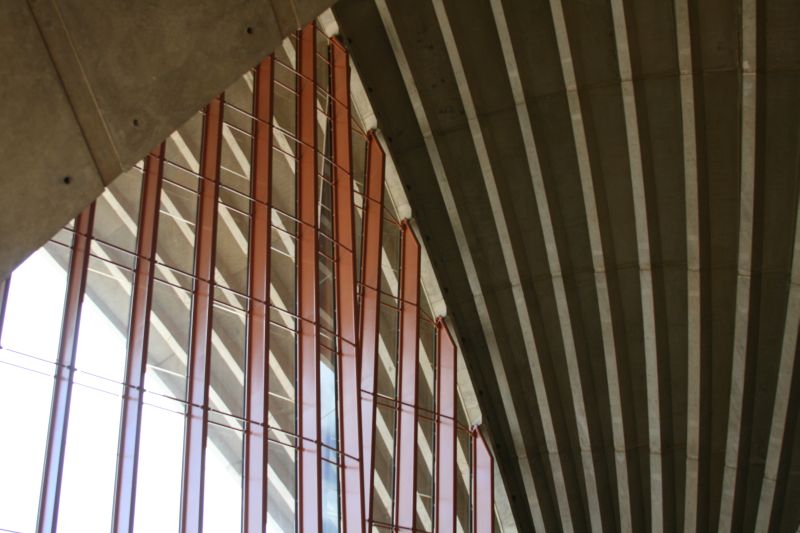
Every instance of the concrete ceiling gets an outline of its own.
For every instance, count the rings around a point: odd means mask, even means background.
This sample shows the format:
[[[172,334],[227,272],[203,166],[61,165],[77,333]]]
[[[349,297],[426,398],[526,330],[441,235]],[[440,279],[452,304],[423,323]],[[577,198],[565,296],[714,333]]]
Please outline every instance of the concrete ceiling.
[[[0,137],[3,194],[0,200],[0,279],[6,278],[10,271],[102,192],[103,188],[193,115],[202,106],[278,46],[284,37],[324,11],[334,0],[17,0],[0,2],[0,52],[5,59],[0,67],[0,117],[4,117]]]
[[[794,0],[610,1],[513,0],[342,0],[333,8],[404,182],[460,337],[520,531],[796,531],[800,522],[799,372],[795,367],[800,309],[800,239],[798,209],[800,174],[800,4]]]

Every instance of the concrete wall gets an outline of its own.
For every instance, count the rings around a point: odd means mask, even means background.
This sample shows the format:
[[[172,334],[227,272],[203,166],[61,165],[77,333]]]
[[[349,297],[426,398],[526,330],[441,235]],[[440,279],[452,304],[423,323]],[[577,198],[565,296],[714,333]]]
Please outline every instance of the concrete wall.
[[[0,52],[5,59],[0,67],[0,158],[3,162],[2,181],[4,194],[0,198],[0,279],[4,278],[23,260],[102,192],[103,188],[189,118],[198,109],[276,47],[284,37],[333,4],[334,0],[9,0],[0,3]]]

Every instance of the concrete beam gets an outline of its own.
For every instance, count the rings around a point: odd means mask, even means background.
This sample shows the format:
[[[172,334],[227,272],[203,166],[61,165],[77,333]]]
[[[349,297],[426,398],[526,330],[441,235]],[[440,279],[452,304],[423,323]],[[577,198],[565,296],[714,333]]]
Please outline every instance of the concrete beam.
[[[544,524],[533,476],[525,449],[524,438],[504,366],[500,354],[495,333],[484,298],[474,259],[466,239],[465,231],[444,168],[439,150],[434,140],[432,131],[407,59],[385,0],[376,0],[377,7],[394,55],[397,62],[420,129],[424,139],[426,149],[433,164],[436,180],[445,203],[448,216],[454,230],[469,283],[480,317],[480,322],[489,347],[490,359],[498,381],[503,407],[509,415],[509,423],[513,441],[513,447],[522,476],[530,511],[537,530],[544,531]]]
[[[740,129],[741,134],[739,236],[735,319],[729,408],[728,413],[727,436],[718,532],[724,533],[732,530],[736,484],[739,461],[739,452],[742,435],[742,415],[746,374],[751,285],[754,212],[756,120],[756,0],[742,0],[741,104]]]
[[[336,0],[262,0],[248,3],[241,0],[183,0],[136,2],[120,0],[20,0],[0,5],[0,50],[4,56],[0,89],[0,115],[7,119],[0,135],[0,154],[4,163],[4,194],[0,203],[0,280],[4,277],[100,193],[107,184],[132,165],[250,67],[274,50],[284,37],[329,7]]]

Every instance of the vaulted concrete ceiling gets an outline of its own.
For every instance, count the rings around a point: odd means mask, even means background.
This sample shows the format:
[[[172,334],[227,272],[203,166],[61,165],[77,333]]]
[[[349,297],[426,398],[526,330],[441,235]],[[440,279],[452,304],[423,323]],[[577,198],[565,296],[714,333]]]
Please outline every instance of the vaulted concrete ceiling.
[[[3,194],[0,198],[0,279],[5,279],[14,267],[46,241],[103,191],[105,186],[140,159],[249,68],[273,51],[284,37],[321,13],[333,0],[6,0],[0,2],[0,53],[4,59],[0,66],[0,154]]]
[[[800,4],[794,0],[563,1],[559,0],[341,0],[334,9],[392,151],[454,318],[521,531],[796,531],[800,522],[799,365],[795,365],[800,314],[800,239],[798,211],[800,184]]]

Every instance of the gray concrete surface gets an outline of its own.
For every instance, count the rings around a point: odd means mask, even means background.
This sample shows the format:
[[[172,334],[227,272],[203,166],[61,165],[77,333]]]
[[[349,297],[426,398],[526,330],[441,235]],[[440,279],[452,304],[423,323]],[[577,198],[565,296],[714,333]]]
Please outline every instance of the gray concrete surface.
[[[800,442],[798,438],[797,303],[796,225],[800,171],[800,6],[792,2],[562,2],[558,0],[342,0],[333,8],[395,160],[458,332],[520,531],[795,531],[800,523]]]
[[[0,154],[4,163],[1,177],[4,191],[0,205],[0,279],[6,275],[100,193],[107,184],[131,166],[242,73],[273,51],[283,38],[331,5],[334,0],[216,0],[212,1],[100,0],[10,0],[0,5],[0,49],[6,59],[0,69],[0,132]]]

